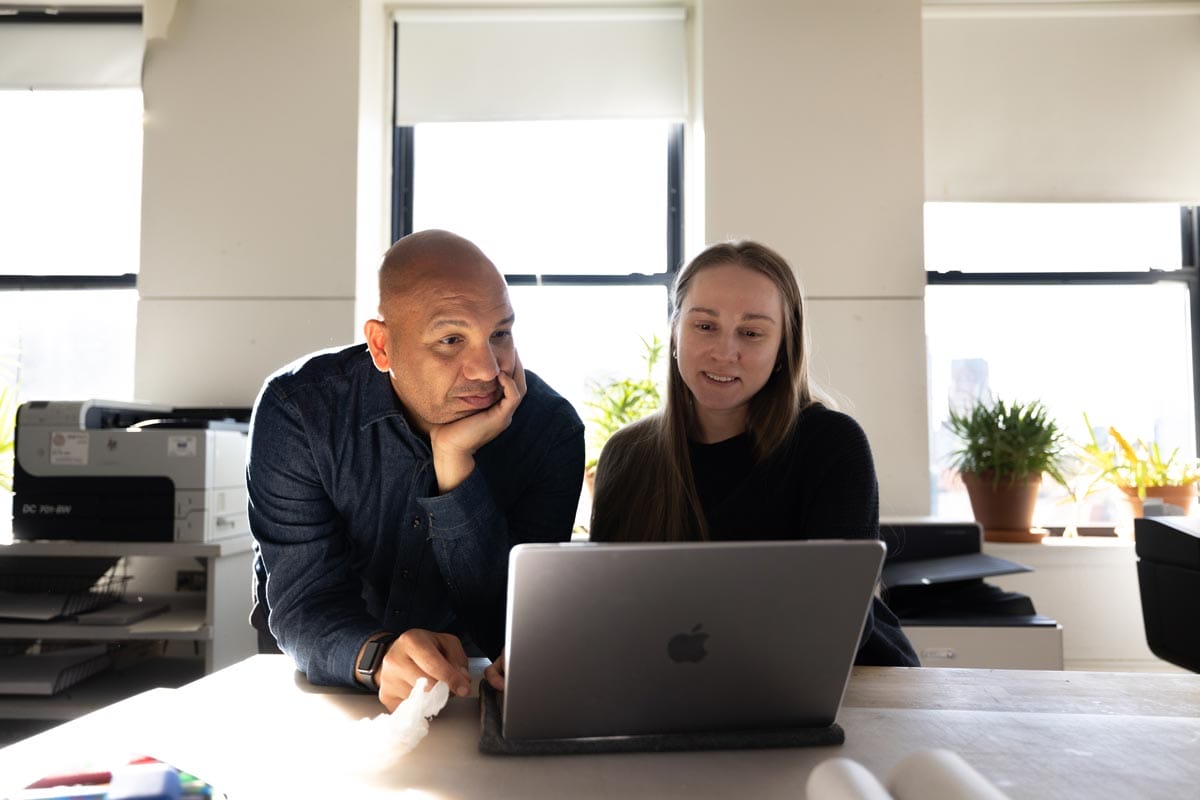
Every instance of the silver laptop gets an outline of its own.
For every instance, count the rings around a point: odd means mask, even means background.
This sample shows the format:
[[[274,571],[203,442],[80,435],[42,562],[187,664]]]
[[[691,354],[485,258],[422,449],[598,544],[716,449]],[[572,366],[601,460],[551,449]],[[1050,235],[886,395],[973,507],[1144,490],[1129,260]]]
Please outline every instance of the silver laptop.
[[[503,735],[509,739],[569,739],[673,733],[829,726],[838,713],[885,553],[884,544],[871,540],[820,540],[816,541],[654,544],[524,544],[511,550],[508,590],[506,691],[503,696]]]

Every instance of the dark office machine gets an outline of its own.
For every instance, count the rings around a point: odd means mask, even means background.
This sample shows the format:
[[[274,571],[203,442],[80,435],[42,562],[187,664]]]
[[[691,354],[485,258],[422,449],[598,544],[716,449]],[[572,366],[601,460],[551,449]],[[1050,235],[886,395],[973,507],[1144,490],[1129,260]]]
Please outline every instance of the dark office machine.
[[[46,539],[177,542],[211,542],[247,535],[245,464],[249,408],[182,408],[88,400],[24,402],[18,409],[15,441],[13,517],[13,536],[19,540]]]
[[[1137,565],[1144,626],[1148,646],[1155,655],[1171,663],[1200,673],[1200,523],[1192,517],[1146,517],[1135,519]]]
[[[881,576],[885,600],[898,617],[924,666],[1062,669],[1062,629],[1055,620],[1038,614],[1030,597],[987,583],[984,578],[1032,571],[1029,567],[982,552],[982,529],[977,522],[949,522],[930,520],[883,520],[880,531],[889,551]]]

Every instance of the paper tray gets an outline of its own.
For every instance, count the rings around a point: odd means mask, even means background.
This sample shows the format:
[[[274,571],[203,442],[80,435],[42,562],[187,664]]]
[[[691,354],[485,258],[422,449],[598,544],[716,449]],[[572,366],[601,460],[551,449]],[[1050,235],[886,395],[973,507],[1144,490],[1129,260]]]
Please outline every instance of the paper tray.
[[[885,563],[881,576],[881,582],[885,588],[938,584],[1032,571],[1030,567],[1015,562],[981,553],[972,553],[952,556]]]
[[[111,657],[104,645],[94,645],[53,651],[48,653],[6,656],[0,659],[0,694],[50,696],[58,693],[108,668],[111,663]]]
[[[485,681],[480,682],[481,734],[478,747],[481,753],[497,755],[572,755],[598,753],[657,752],[732,749],[750,749],[840,745],[844,743],[844,731],[837,723],[821,728],[796,728],[709,732],[696,732],[573,739],[543,739],[509,740],[502,735],[502,701],[500,695]]]

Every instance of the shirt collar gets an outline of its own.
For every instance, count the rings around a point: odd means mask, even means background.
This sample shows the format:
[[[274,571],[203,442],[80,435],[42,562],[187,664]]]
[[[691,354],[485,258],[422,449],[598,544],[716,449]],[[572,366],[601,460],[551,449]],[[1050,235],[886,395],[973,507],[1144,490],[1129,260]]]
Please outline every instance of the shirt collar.
[[[364,361],[358,368],[366,372],[363,390],[360,395],[359,412],[359,429],[364,429],[382,420],[398,417],[401,424],[412,433],[404,414],[402,405],[391,383],[389,374],[376,369],[364,345]]]

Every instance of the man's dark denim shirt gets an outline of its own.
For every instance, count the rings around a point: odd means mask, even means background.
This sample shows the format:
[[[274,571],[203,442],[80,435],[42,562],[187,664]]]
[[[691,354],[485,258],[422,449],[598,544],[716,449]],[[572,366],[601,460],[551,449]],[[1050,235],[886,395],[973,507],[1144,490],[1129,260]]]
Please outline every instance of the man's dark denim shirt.
[[[308,356],[269,377],[259,396],[252,416],[247,474],[250,524],[255,539],[257,602],[267,604],[269,629],[282,649],[314,683],[354,686],[354,661],[363,642],[375,631],[420,628],[465,634],[493,659],[503,647],[509,548],[519,543],[564,541],[570,538],[584,471],[583,426],[572,406],[533,373],[526,371],[527,392],[506,431],[476,452],[476,468],[460,486],[439,497],[429,441],[409,427],[388,375],[376,370],[365,344]]]

